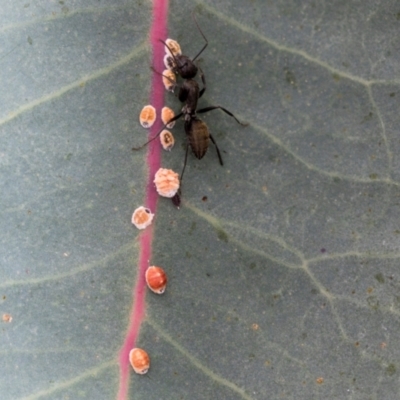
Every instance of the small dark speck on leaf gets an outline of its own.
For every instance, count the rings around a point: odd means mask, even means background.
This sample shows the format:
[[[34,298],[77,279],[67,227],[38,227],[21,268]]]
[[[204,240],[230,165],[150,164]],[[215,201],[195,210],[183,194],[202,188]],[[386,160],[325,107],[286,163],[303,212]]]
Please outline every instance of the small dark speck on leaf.
[[[393,364],[389,364],[387,368],[386,369],[386,373],[390,376],[394,375],[396,372],[396,366]]]
[[[335,73],[332,74],[333,79],[337,82],[341,80],[341,78],[339,74]]]
[[[368,112],[370,113],[364,117],[362,121],[362,123],[369,121],[373,118],[373,114],[372,112]]]
[[[208,200],[207,196],[203,196],[202,199],[203,202],[206,202]]]
[[[31,37],[29,36],[28,35],[27,41],[31,46],[33,43],[33,41]]]
[[[278,156],[274,155],[269,155],[268,157],[268,161],[273,162],[279,164],[280,162],[280,158]]]
[[[336,183],[340,183],[341,181],[342,180],[338,177],[333,177],[333,182]]]
[[[378,178],[378,175],[375,173],[373,173],[369,175],[370,179],[374,180]]]
[[[321,253],[325,253],[326,251],[326,249],[325,248],[321,248],[320,252],[321,250]]]
[[[250,264],[249,268],[252,269],[256,268],[256,262],[255,264],[254,262]]]
[[[227,243],[228,241],[228,236],[226,232],[220,228],[217,228],[217,233],[219,240],[221,240]]]
[[[385,281],[384,277],[382,273],[379,273],[375,275],[375,279],[380,283],[383,284]]]
[[[396,19],[399,20],[400,20],[400,13],[399,11],[396,15]]]
[[[396,93],[395,92],[391,92],[393,93],[390,93],[390,97],[394,97]]]

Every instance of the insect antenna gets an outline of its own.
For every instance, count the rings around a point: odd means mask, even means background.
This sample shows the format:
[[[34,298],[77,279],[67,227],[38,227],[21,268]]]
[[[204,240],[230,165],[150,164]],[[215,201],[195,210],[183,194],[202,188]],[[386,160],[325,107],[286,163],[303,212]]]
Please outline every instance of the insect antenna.
[[[171,54],[174,60],[175,64],[176,66],[178,62],[176,57],[175,56],[175,55],[171,49],[167,44],[166,42],[160,39],[158,40],[162,43],[167,47]]]
[[[199,31],[204,39],[206,43],[200,51],[192,60],[194,62],[206,48],[208,45],[208,41],[205,36],[200,27],[196,19],[194,12],[193,11],[192,16],[193,18]]]

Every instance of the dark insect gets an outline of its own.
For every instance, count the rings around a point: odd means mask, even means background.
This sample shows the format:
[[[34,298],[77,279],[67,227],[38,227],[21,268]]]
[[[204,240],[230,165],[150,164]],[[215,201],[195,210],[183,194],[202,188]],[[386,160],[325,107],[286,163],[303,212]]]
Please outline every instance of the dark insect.
[[[208,45],[208,42],[199,25],[195,17],[194,13],[192,13],[192,16],[200,33],[204,39],[206,43],[196,56],[192,59],[182,54],[176,55],[172,50],[163,40],[160,40],[169,50],[171,54],[168,58],[168,63],[170,68],[175,74],[180,76],[184,79],[192,79],[197,75],[198,69],[194,62],[198,58]]]
[[[196,114],[205,113],[216,109],[220,109],[230,116],[234,118],[240,125],[245,126],[249,125],[239,121],[230,111],[221,106],[211,106],[198,110],[196,109],[198,99],[204,92],[205,88],[202,89],[199,94],[197,81],[192,80],[186,80],[180,90],[180,96],[183,91],[184,94],[178,98],[185,103],[180,113],[171,118],[160,130],[155,136],[141,146],[132,148],[135,150],[139,150],[157,138],[166,127],[169,124],[177,120],[183,116],[185,121],[184,129],[188,139],[186,148],[186,152],[184,165],[180,179],[182,180],[183,174],[186,166],[188,150],[189,145],[197,159],[202,159],[208,150],[210,139],[216,147],[217,154],[221,165],[223,165],[223,161],[218,147],[206,124],[198,118]],[[189,90],[183,90],[185,84],[189,84]]]
[[[208,150],[210,140],[212,141],[216,149],[220,165],[223,166],[223,162],[221,154],[217,144],[210,132],[206,123],[199,119],[196,114],[205,113],[216,109],[220,109],[235,119],[237,123],[243,126],[247,126],[247,124],[241,122],[228,110],[220,106],[210,106],[199,110],[194,110],[194,112],[190,114],[184,114],[185,123],[184,127],[187,138],[186,151],[184,164],[180,179],[182,182],[183,175],[186,167],[189,145],[191,148],[193,153],[198,160],[202,159]]]
[[[208,42],[201,30],[193,14],[193,16],[198,28],[206,42],[206,44],[193,60],[183,55],[174,56],[171,50],[170,50],[174,60],[176,71],[184,80],[181,86],[171,81],[174,85],[179,87],[178,99],[184,104],[180,113],[176,115],[167,122],[154,137],[139,147],[134,147],[133,150],[139,150],[157,138],[166,127],[170,123],[183,117],[185,122],[184,127],[187,138],[185,157],[184,164],[180,178],[181,184],[187,162],[189,145],[197,159],[202,159],[207,151],[211,140],[215,146],[221,167],[223,163],[221,154],[217,144],[210,132],[208,126],[196,114],[205,113],[216,109],[220,109],[233,118],[242,126],[249,125],[239,121],[230,111],[221,106],[211,106],[197,110],[198,99],[203,95],[206,89],[206,83],[204,74],[202,70],[194,64],[195,59],[202,53],[208,44]],[[200,76],[203,86],[201,90],[197,81],[193,79],[196,75],[200,69]],[[172,200],[175,206],[179,207],[180,201],[179,191]],[[169,79],[167,76],[161,74],[164,78]]]

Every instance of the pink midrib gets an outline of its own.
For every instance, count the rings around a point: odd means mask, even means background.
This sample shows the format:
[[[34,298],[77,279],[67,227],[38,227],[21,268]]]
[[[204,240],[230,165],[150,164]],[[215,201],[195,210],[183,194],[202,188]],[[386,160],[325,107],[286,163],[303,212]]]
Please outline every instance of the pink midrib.
[[[154,218],[153,225],[147,228],[140,236],[140,254],[139,258],[137,278],[133,292],[133,302],[129,325],[124,342],[119,354],[119,363],[120,375],[118,395],[117,400],[126,400],[128,395],[129,378],[131,371],[129,360],[129,353],[132,348],[136,347],[136,344],[142,322],[145,315],[145,302],[146,286],[144,276],[147,268],[151,259],[154,225],[155,220]],[[165,40],[167,36],[167,26],[168,0],[153,0],[152,19],[152,25],[150,31],[150,39],[153,54],[152,65],[156,71],[163,71],[164,46],[159,39]],[[145,207],[149,208],[152,212],[156,214],[157,203],[158,195],[154,187],[153,178],[161,163],[161,145],[156,139],[149,144],[146,162],[148,166],[149,172],[146,188]],[[164,88],[161,77],[153,71],[152,80],[150,102],[159,113],[164,104]],[[152,138],[161,128],[162,124],[160,118],[157,118],[149,133]]]

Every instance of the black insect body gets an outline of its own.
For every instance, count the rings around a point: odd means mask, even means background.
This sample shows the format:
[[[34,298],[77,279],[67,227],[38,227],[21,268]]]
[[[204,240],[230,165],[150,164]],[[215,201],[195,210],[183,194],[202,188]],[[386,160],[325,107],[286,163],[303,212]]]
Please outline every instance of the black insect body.
[[[178,97],[181,103],[185,103],[182,109],[182,112],[185,116],[185,120],[189,119],[196,113],[197,105],[199,99],[204,93],[206,89],[205,77],[201,70],[201,76],[203,87],[200,91],[199,84],[194,79],[190,79],[184,80],[183,84],[180,87]]]
[[[180,76],[184,79],[193,79],[197,75],[198,69],[194,62],[198,58],[208,45],[208,41],[199,26],[194,14],[192,14],[193,18],[200,33],[204,39],[206,43],[197,55],[192,59],[185,55],[181,54],[175,54],[169,46],[164,41],[160,40],[169,50],[171,55],[168,58],[169,67],[175,74]]]
[[[189,118],[185,114],[185,132],[188,138],[186,154],[188,150],[189,145],[197,159],[202,159],[208,150],[210,139],[215,146],[221,167],[223,163],[222,157],[216,142],[205,123],[198,118],[196,114],[205,113],[216,109],[220,109],[235,119],[237,123],[243,126],[247,126],[248,124],[240,122],[230,111],[220,106],[210,106],[196,111],[196,113],[191,114]],[[186,165],[186,158],[185,160],[185,167]]]
[[[211,106],[197,110],[198,101],[203,95],[206,89],[206,83],[204,74],[202,70],[193,63],[204,50],[207,46],[208,42],[193,15],[195,21],[198,29],[206,42],[206,43],[197,55],[192,59],[183,55],[176,55],[169,49],[171,53],[172,67],[173,71],[184,79],[180,86],[165,75],[160,74],[171,82],[174,87],[179,87],[178,99],[183,103],[182,111],[167,122],[153,138],[139,147],[133,148],[133,150],[138,150],[142,148],[158,137],[168,124],[183,117],[185,122],[184,127],[187,138],[184,166],[181,173],[180,180],[182,182],[184,172],[186,168],[189,146],[196,158],[201,159],[204,157],[209,147],[211,140],[215,146],[221,167],[223,164],[222,156],[215,140],[211,134],[207,125],[196,114],[205,113],[216,109],[220,109],[227,114],[235,119],[237,123],[243,126],[247,126],[247,124],[241,122],[228,110],[220,106]],[[179,208],[180,200],[179,192],[171,199],[175,205]],[[194,78],[199,70],[200,76],[203,86],[201,90],[198,83]],[[162,41],[167,48],[169,48],[167,44]]]
[[[209,131],[208,126],[201,119],[197,117],[197,114],[205,113],[216,109],[220,109],[230,116],[234,118],[236,122],[243,126],[247,126],[247,124],[241,122],[228,110],[221,106],[211,106],[198,110],[192,107],[197,106],[197,97],[192,98],[191,95],[195,92],[194,88],[193,91],[188,90],[188,95],[186,99],[186,103],[183,107],[181,112],[169,120],[153,138],[139,147],[134,147],[133,150],[139,150],[157,138],[166,127],[170,123],[177,120],[183,116],[185,121],[184,129],[187,137],[187,141],[185,159],[183,169],[179,180],[182,181],[187,162],[188,150],[190,146],[196,158],[202,159],[208,150],[210,139],[215,146],[221,167],[223,164],[221,153],[215,140]]]
[[[139,150],[158,137],[168,124],[177,120],[183,116],[185,121],[185,131],[189,139],[188,144],[192,149],[196,157],[200,159],[204,156],[208,148],[209,140],[201,146],[202,151],[198,151],[199,145],[196,140],[189,140],[197,135],[196,132],[199,131],[196,127],[192,127],[192,121],[196,120],[200,121],[196,116],[196,112],[198,100],[204,93],[206,88],[206,84],[204,75],[200,68],[201,74],[201,79],[204,87],[200,90],[199,84],[193,79],[187,79],[183,81],[182,86],[180,84],[178,98],[184,104],[180,113],[176,115],[166,123],[160,131],[155,136],[138,148],[133,148],[133,150]],[[186,165],[187,154],[186,153],[185,164]],[[199,136],[203,137],[204,135],[200,133]],[[220,160],[221,158],[218,150],[217,149]],[[182,171],[181,178],[182,180],[183,173]],[[202,153],[201,157],[197,156]]]

